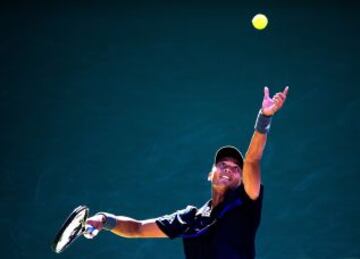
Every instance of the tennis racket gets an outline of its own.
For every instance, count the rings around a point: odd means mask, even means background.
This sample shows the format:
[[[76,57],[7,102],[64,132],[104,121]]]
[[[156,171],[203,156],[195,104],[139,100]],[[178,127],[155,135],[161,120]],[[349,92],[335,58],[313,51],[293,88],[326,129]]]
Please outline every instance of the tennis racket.
[[[98,230],[94,227],[90,225],[85,225],[87,219],[89,214],[89,208],[83,205],[74,209],[74,210],[68,217],[58,232],[51,246],[52,250],[56,253],[61,253],[74,242],[77,238],[85,233],[95,235],[97,234]]]

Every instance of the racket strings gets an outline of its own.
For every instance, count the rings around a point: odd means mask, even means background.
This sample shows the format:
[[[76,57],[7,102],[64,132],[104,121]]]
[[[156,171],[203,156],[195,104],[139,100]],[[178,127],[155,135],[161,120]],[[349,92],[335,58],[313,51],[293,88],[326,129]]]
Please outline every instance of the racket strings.
[[[64,224],[56,239],[54,243],[54,248],[55,252],[59,253],[61,252],[73,242],[84,232],[85,226],[84,227],[88,214],[88,210],[87,208],[79,207],[72,213],[68,219]]]

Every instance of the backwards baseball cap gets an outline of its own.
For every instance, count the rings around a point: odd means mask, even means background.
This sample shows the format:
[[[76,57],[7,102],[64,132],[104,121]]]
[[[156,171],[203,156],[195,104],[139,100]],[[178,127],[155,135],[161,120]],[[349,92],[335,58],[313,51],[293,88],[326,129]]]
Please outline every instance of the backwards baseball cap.
[[[236,147],[229,145],[225,146],[224,146],[218,149],[215,155],[214,161],[215,163],[216,164],[224,158],[230,158],[234,159],[241,169],[243,168],[243,158],[242,154]]]

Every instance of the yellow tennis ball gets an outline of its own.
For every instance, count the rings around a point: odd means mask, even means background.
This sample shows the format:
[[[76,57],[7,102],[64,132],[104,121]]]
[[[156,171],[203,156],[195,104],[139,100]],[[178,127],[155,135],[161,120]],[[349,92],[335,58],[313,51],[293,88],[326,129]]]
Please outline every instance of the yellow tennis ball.
[[[263,14],[258,14],[254,16],[252,20],[252,24],[256,29],[261,30],[265,29],[268,23],[268,21],[267,17]]]

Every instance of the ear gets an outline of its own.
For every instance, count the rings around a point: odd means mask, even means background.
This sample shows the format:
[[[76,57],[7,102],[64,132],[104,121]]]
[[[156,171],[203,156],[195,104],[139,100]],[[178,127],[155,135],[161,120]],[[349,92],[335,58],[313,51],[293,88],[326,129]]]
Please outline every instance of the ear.
[[[208,181],[212,181],[213,176],[214,172],[215,171],[211,171],[210,173],[209,171],[208,177]]]
[[[213,177],[214,174],[216,170],[216,166],[214,165],[213,164],[212,169],[209,173],[208,176],[208,181],[212,181]]]

